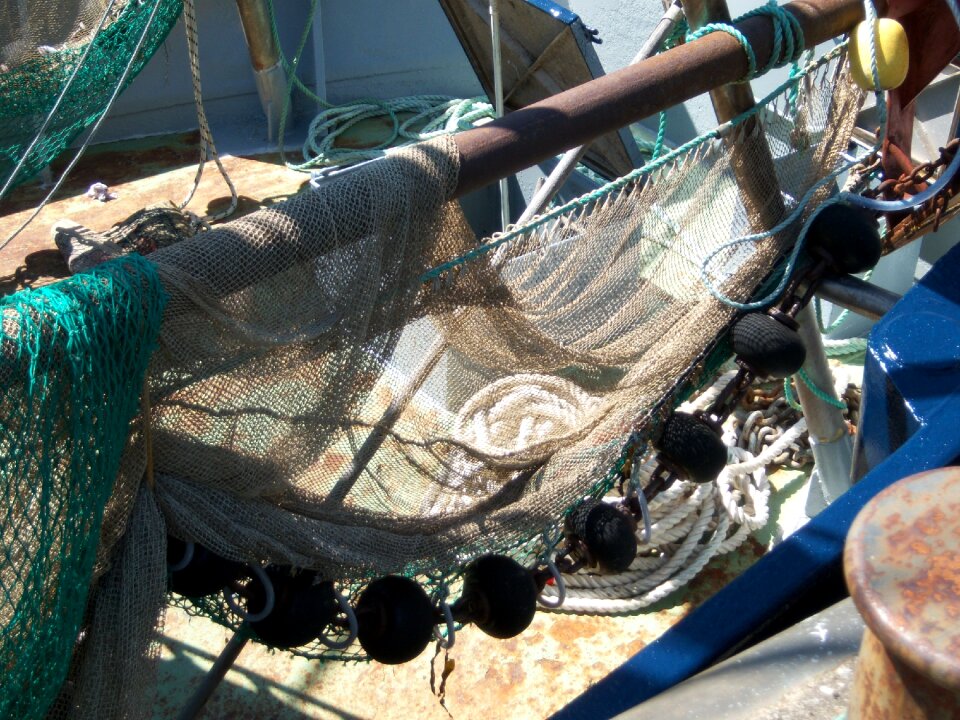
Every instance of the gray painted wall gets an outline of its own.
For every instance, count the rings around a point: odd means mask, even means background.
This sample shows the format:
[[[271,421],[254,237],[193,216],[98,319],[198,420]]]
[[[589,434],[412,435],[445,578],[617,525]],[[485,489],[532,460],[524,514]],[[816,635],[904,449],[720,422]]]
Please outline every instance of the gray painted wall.
[[[417,94],[442,94],[463,97],[477,96],[482,90],[437,0],[320,0],[322,50],[328,100],[337,103],[365,97],[394,97]],[[265,125],[234,0],[197,0],[200,37],[200,61],[206,110],[219,147],[228,153],[265,148]],[[120,98],[96,140],[101,141],[196,128],[184,30],[182,20],[142,73]],[[662,13],[662,0],[562,0],[558,3],[578,13],[587,25],[598,29],[603,42],[595,48],[607,72],[626,66],[652,31]],[[668,112],[668,140],[678,144],[712,127],[715,122],[709,99],[704,95]],[[283,49],[292,56],[306,21],[309,8],[308,0],[275,0]],[[290,146],[302,141],[306,126],[318,108],[298,93],[294,106],[295,126],[288,135]],[[315,82],[314,37],[309,38],[298,75],[311,87]],[[785,71],[754,83],[759,97],[783,79]],[[754,0],[730,0],[731,12],[736,15],[757,4]],[[642,123],[655,131],[655,116]],[[526,194],[534,179],[520,181]]]
[[[480,93],[480,87],[464,54],[438,3],[433,0],[320,0],[327,97],[334,103],[365,97],[391,97],[428,93],[468,97]],[[205,109],[219,144],[241,148],[262,143],[266,130],[234,0],[197,0],[201,71]],[[190,129],[197,127],[182,19],[144,70],[118,100],[98,136],[98,143],[127,137]],[[282,47],[292,57],[306,22],[309,6],[307,0],[275,0]],[[315,84],[313,37],[309,38],[298,75],[311,87]],[[297,95],[294,108],[301,126],[317,111],[314,104]]]

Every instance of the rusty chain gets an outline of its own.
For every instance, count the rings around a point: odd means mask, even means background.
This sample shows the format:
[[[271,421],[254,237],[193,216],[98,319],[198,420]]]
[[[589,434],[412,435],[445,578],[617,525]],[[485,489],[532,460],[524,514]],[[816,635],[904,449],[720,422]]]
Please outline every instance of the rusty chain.
[[[881,196],[885,197],[902,198],[909,192],[916,192],[917,186],[926,183],[934,177],[940,169],[944,168],[951,162],[960,146],[960,138],[954,138],[946,146],[939,148],[939,157],[934,160],[916,165],[910,173],[905,173],[897,178],[888,178],[879,183],[876,187],[864,190],[862,194],[867,197],[876,198]],[[932,202],[937,198],[932,198],[928,203]],[[949,191],[949,187],[944,190]]]

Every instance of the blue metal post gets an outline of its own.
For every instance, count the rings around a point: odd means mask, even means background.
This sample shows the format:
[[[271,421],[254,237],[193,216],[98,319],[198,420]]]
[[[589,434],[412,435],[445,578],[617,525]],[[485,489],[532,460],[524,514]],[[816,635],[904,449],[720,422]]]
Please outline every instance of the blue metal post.
[[[905,476],[956,462],[960,455],[960,285],[956,281],[960,268],[960,245],[939,261],[933,270],[874,328],[869,345],[862,409],[861,456],[868,473],[834,503],[658,639],[553,716],[557,720],[601,720],[619,714],[703,670],[735,648],[840,562],[847,532],[858,511],[878,492]]]

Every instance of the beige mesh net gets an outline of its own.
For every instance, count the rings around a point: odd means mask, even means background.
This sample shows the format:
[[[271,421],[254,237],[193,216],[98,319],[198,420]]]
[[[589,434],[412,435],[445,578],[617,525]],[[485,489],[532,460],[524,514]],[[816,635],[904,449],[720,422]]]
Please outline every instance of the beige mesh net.
[[[635,178],[479,247],[452,196],[458,176],[456,145],[446,137],[398,151],[284,203],[159,250],[152,256],[170,298],[148,377],[155,488],[142,483],[146,461],[142,423],[136,421],[103,527],[99,581],[85,642],[100,656],[111,643],[140,655],[149,644],[165,573],[165,532],[203,545],[232,560],[313,568],[346,585],[391,572],[451,579],[470,558],[495,549],[527,560],[547,531],[581,498],[607,487],[630,434],[648,437],[679,395],[700,381],[708,357],[735,311],[709,293],[700,277],[705,257],[732,238],[754,231],[768,220],[771,207],[791,208],[835,167],[849,137],[860,95],[849,87],[842,57],[814,65],[756,113],[756,123],[735,125],[716,137],[706,137]],[[783,233],[723,250],[705,268],[713,283],[732,299],[745,300],[756,291],[794,241],[797,222]],[[103,617],[139,611],[120,638]],[[101,658],[93,671],[107,688],[118,681]],[[831,191],[825,184],[805,212]],[[759,173],[772,160],[775,177]],[[743,178],[753,175],[747,198]]]

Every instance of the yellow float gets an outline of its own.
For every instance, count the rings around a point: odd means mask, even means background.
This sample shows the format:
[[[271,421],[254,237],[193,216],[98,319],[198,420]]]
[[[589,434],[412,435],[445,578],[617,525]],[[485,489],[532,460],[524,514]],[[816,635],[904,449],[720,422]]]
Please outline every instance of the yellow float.
[[[892,90],[904,82],[909,66],[909,50],[907,37],[904,29],[898,21],[887,18],[881,18],[872,22],[868,21],[861,22],[851,34],[849,48],[849,59],[852,78],[864,90],[874,90],[871,63],[870,33],[874,32],[874,42],[876,50],[876,58],[881,90]]]

